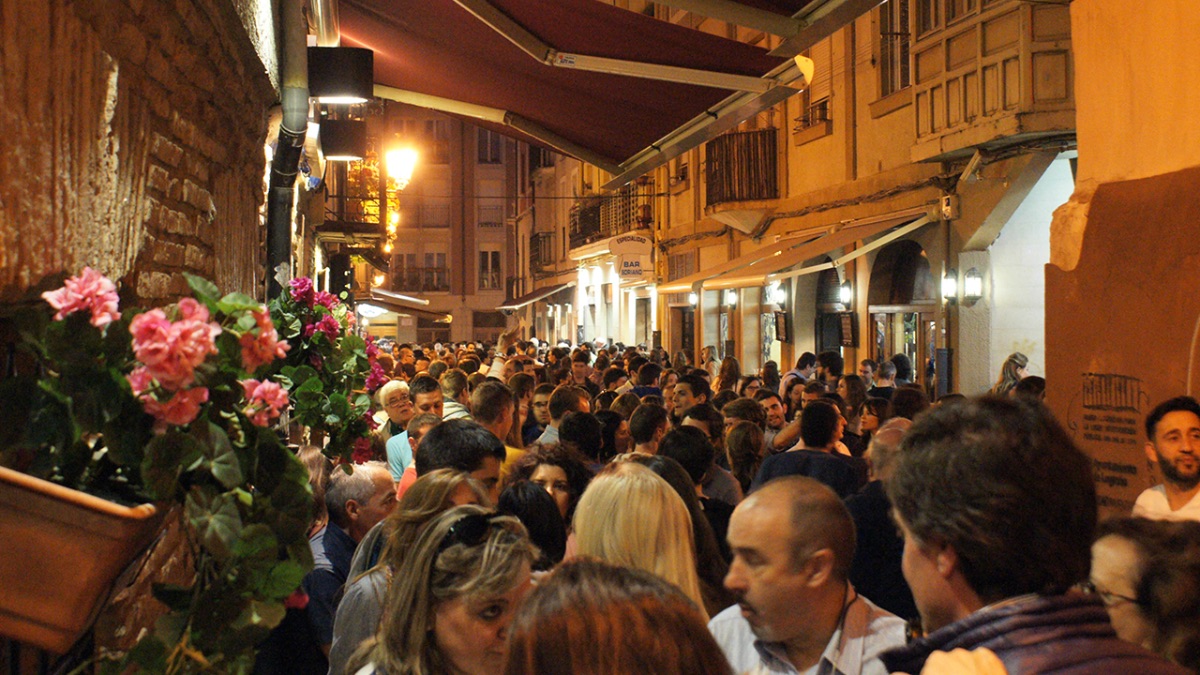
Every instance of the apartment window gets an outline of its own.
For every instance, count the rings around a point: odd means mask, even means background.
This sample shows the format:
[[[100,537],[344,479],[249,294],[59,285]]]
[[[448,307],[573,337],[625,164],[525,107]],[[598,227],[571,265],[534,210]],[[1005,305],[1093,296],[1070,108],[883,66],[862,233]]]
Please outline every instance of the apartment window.
[[[450,138],[447,120],[425,120],[424,139],[429,163],[434,164],[449,164],[449,142]]]
[[[501,137],[498,133],[485,129],[477,129],[477,160],[479,164],[500,164],[502,148]]]
[[[880,6],[880,67],[881,97],[894,93],[911,85],[910,52],[909,0],[889,0]]]
[[[449,290],[449,274],[446,265],[446,253],[424,253],[425,265],[423,271],[422,285],[424,290],[433,291],[444,291]]]
[[[500,290],[502,277],[500,255],[500,251],[479,251],[479,272],[478,277],[480,290]]]
[[[974,12],[977,6],[977,0],[945,0],[946,21],[949,22]]]
[[[942,0],[917,0],[917,34],[922,35],[928,32],[939,28],[943,25],[942,20]]]

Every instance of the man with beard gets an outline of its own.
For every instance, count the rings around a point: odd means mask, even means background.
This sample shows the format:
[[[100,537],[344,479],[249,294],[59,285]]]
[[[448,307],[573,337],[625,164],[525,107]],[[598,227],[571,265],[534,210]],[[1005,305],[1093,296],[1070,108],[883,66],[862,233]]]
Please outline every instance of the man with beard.
[[[846,675],[886,673],[878,653],[905,643],[905,622],[860,596],[847,579],[855,548],[854,523],[838,496],[817,481],[796,475],[772,481],[747,497],[735,510],[729,524],[728,539],[734,558],[724,582],[740,602],[715,616],[708,626],[735,672],[774,673],[834,672]]]
[[[1200,520],[1200,403],[1190,396],[1180,396],[1161,403],[1148,414],[1145,425],[1148,440],[1145,449],[1148,460],[1158,465],[1163,475],[1164,482],[1146,490],[1137,498],[1133,511],[1134,516],[1156,519],[1177,520]]]

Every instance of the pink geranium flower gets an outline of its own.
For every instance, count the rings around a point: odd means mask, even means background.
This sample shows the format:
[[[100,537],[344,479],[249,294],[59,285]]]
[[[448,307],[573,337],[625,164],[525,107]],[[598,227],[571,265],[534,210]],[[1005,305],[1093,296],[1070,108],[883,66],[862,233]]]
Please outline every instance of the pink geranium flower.
[[[254,379],[239,381],[243,387],[247,403],[243,412],[255,425],[265,427],[269,425],[270,421],[279,417],[281,413],[289,404],[288,393],[277,383],[269,380],[260,382]]]
[[[314,300],[314,292],[312,280],[306,277],[301,277],[290,280],[290,295],[294,301],[312,307]]]
[[[335,341],[341,334],[341,327],[337,320],[331,315],[326,315],[317,322],[306,326],[304,331],[304,335],[307,339],[311,337],[318,331],[323,332],[331,342]]]
[[[319,291],[315,293],[314,300],[314,304],[323,306],[332,311],[339,303],[337,297],[330,293],[325,291]]]
[[[280,340],[267,311],[264,309],[251,311],[257,323],[257,335],[252,331],[243,334],[240,340],[243,364],[246,370],[251,373],[261,366],[278,358],[283,358],[290,347],[287,342]]]
[[[90,267],[84,267],[78,276],[69,278],[64,283],[64,287],[54,291],[45,292],[41,295],[57,312],[53,319],[60,320],[77,311],[88,310],[91,314],[90,323],[99,329],[120,318],[116,288],[112,281]]]
[[[382,366],[377,362],[371,362],[370,371],[365,380],[364,386],[369,393],[373,393],[390,380],[385,373]]]
[[[194,382],[194,370],[211,354],[216,354],[215,339],[222,330],[217,324],[208,322],[209,316],[207,308],[189,297],[179,301],[178,309],[182,318],[175,322],[169,321],[165,313],[157,308],[136,316],[130,324],[135,356],[148,370],[150,376],[169,391],[178,391]]]
[[[162,402],[151,396],[145,394],[141,397],[145,411],[160,421],[156,427],[160,428],[165,425],[185,425],[191,423],[197,416],[202,405],[208,401],[209,395],[208,389],[204,387],[196,387],[176,392],[168,401]]]

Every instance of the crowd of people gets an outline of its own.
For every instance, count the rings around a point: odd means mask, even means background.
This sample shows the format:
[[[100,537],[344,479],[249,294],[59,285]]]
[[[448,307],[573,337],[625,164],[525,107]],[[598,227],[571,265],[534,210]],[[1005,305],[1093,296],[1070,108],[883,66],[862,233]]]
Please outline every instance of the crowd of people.
[[[379,359],[391,380],[379,389],[375,460],[346,470],[330,466],[317,448],[300,448],[313,485],[314,511],[310,541],[314,563],[286,617],[260,648],[255,672],[347,675],[641,673],[1180,673],[1200,670],[1200,404],[1186,396],[1163,403],[1147,419],[1147,456],[1161,467],[1166,481],[1140,498],[1134,517],[1099,523],[1091,462],[1041,403],[1046,381],[1028,376],[1024,355],[1009,356],[997,385],[984,397],[945,396],[931,403],[905,355],[848,369],[839,352],[806,353],[784,374],[773,361],[752,374],[707,349],[694,367],[685,354],[616,346],[546,346],[505,336],[494,347],[397,344]]]

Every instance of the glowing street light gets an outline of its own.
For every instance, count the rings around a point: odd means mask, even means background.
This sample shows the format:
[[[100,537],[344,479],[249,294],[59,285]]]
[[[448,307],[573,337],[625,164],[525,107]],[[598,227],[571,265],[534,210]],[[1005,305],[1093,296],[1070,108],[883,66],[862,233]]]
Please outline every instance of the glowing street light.
[[[385,155],[387,174],[395,183],[397,191],[405,189],[411,180],[418,157],[417,150],[410,148],[402,148],[388,151]]]

